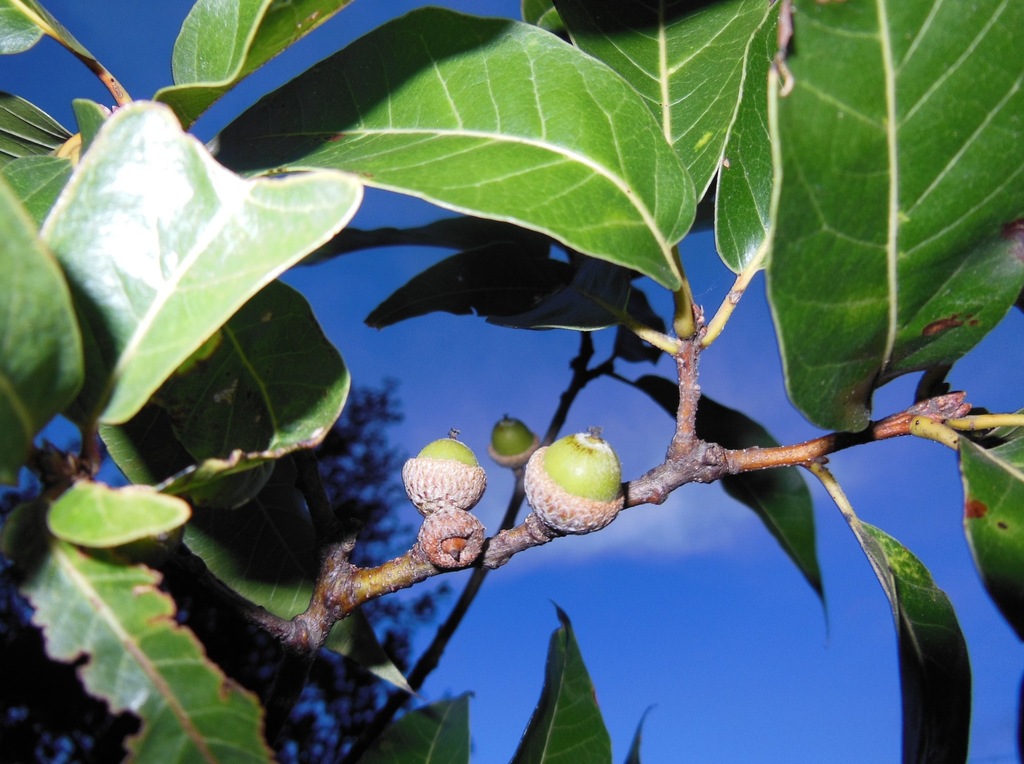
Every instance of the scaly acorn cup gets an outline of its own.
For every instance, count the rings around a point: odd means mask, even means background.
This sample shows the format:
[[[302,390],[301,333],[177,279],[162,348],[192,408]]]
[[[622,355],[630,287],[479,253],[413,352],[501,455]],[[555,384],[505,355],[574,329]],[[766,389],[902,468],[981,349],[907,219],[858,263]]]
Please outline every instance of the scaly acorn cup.
[[[478,503],[486,487],[486,475],[470,448],[456,439],[457,431],[452,429],[449,437],[434,441],[423,448],[417,457],[408,460],[403,467],[402,475],[407,494],[420,513],[425,517],[438,510],[450,508],[468,511]]]
[[[534,433],[520,420],[505,415],[493,428],[491,442],[488,447],[488,453],[495,462],[504,467],[515,469],[522,467],[539,446],[539,437]]]
[[[609,524],[623,507],[624,499],[621,489],[621,465],[616,454],[609,444],[592,431],[563,437],[548,447],[538,449],[530,458],[525,470],[525,490],[527,499],[535,514],[550,528],[565,534],[583,534],[598,530]]]

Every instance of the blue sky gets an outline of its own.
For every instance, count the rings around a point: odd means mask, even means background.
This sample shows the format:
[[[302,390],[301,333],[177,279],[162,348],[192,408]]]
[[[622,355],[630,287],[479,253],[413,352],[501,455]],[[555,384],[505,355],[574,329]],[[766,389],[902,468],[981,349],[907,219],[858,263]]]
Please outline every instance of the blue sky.
[[[760,523],[714,485],[680,489],[663,506],[632,508],[601,534],[564,539],[520,555],[491,576],[442,662],[421,691],[427,701],[470,690],[475,762],[504,762],[512,754],[541,688],[548,638],[557,624],[552,601],[571,616],[621,762],[645,709],[644,760],[650,762],[897,762],[900,757],[900,701],[893,624],[887,601],[847,526],[821,490],[813,488],[828,615]],[[410,453],[454,426],[482,457],[491,426],[505,411],[543,429],[565,384],[577,341],[571,332],[525,332],[494,328],[474,318],[436,315],[377,332],[361,321],[388,294],[443,253],[394,249],[352,255],[287,277],[306,294],[360,385],[396,377],[406,420],[392,431],[393,440]],[[967,638],[975,674],[972,761],[1015,761],[1016,707],[1024,650],[985,594],[974,571],[960,525],[962,495],[954,454],[933,443],[905,439],[837,454],[830,463],[861,517],[887,530],[919,556],[952,599]],[[705,394],[754,416],[784,443],[818,435],[786,401],[773,331],[759,276],[722,338],[700,362]],[[48,0],[45,4],[139,99],[170,83],[170,51],[178,26],[192,3]],[[568,421],[568,431],[599,425],[623,458],[625,477],[634,477],[662,459],[673,422],[647,399],[612,380],[601,380],[581,396]],[[205,140],[248,103],[382,21],[423,3],[359,1],[241,86],[200,121],[196,130]],[[0,88],[29,98],[71,128],[70,98],[110,99],[88,72],[57,46],[45,41],[28,54],[0,59]],[[1016,311],[950,378],[977,404],[999,411],[1019,408],[1024,358],[1020,343],[1021,317]],[[684,241],[683,254],[697,299],[712,313],[733,280],[718,261],[710,234],[698,234]],[[421,224],[447,213],[420,202],[370,191],[355,226]],[[477,512],[488,528],[496,526],[512,485],[510,477],[489,467],[490,487]],[[878,415],[904,408],[911,398],[913,379],[885,387],[875,399]],[[463,11],[517,17],[517,0],[440,3]],[[648,281],[645,291],[665,315],[668,297]],[[609,332],[597,335],[598,357],[611,346]],[[621,372],[638,377],[652,368],[621,366]],[[456,587],[465,573],[447,577]],[[671,376],[667,360],[658,369]]]

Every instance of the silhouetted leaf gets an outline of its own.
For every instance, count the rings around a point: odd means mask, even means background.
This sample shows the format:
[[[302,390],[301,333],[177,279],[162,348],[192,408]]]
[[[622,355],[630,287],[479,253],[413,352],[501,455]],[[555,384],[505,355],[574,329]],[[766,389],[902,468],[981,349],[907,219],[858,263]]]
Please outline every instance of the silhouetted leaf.
[[[556,607],[561,626],[550,639],[544,685],[540,699],[512,761],[517,764],[563,761],[611,762],[611,742],[596,700],[595,689],[587,671],[567,615]]]
[[[446,248],[456,250],[475,250],[483,247],[502,244],[517,248],[524,254],[545,255],[550,251],[551,241],[548,237],[505,222],[465,216],[454,216],[440,219],[426,225],[403,229],[389,227],[367,230],[348,227],[341,231],[330,241],[305,258],[303,264],[312,264],[349,252],[377,247],[410,245]]]
[[[0,260],[4,265],[4,286],[0,291],[0,315],[17,320],[0,320],[0,484],[17,484],[19,468],[27,457],[34,437],[76,394],[82,382],[83,368],[81,340],[68,288],[58,265],[48,250],[39,242],[34,225],[4,179],[0,178]]]
[[[393,293],[366,318],[366,323],[373,328],[383,328],[407,319],[437,311],[463,315],[474,313],[481,316],[502,316],[520,313],[534,306],[538,300],[567,285],[573,272],[569,264],[525,252],[515,245],[497,244],[457,254],[442,261],[414,277]]]
[[[1024,216],[1024,86],[1024,51],[1015,31],[1024,27],[1024,3],[986,0],[965,8],[936,0],[911,0],[897,4],[825,3],[796,0],[794,41],[788,61],[793,92],[779,99],[773,127],[781,158],[781,185],[771,222],[773,239],[768,282],[791,399],[812,422],[827,429],[860,430],[869,422],[872,390],[884,381],[911,371],[951,365],[978,342],[1007,312],[1024,284],[1024,232],[1016,221]]]
[[[467,764],[470,760],[469,694],[463,694],[453,699],[442,701],[411,711],[387,728],[364,755],[358,760],[363,764]]]
[[[634,332],[620,325],[616,331],[614,351],[616,357],[629,362],[646,362],[655,363],[663,357],[664,351],[649,344],[640,339]],[[664,321],[654,313],[645,294],[640,290],[632,288],[629,295],[627,311],[631,316],[646,326],[664,332],[665,328]]]
[[[508,327],[538,329],[562,328],[583,331],[597,330],[618,324],[622,313],[626,311],[630,294],[632,275],[630,271],[612,264],[586,258],[579,267],[568,286],[550,296],[528,311],[514,315],[489,317],[488,322]]]
[[[333,172],[245,182],[217,165],[197,140],[184,134],[166,107],[136,102],[113,113],[82,160],[45,223],[43,237],[57,255],[67,273],[81,321],[89,326],[86,345],[87,384],[78,402],[86,419],[99,416],[106,423],[122,423],[135,414],[172,372],[255,293],[342,227],[354,212],[361,198],[361,189],[352,179]]]
[[[257,171],[283,167],[331,167],[358,174],[367,184],[414,195],[457,211],[513,222],[550,235],[575,250],[641,271],[668,287],[678,287],[680,279],[672,249],[692,224],[695,202],[692,184],[639,95],[605,66],[542,30],[519,22],[463,16],[440,8],[425,8],[387,23],[266,97],[232,123],[219,137],[219,158],[232,168]]]

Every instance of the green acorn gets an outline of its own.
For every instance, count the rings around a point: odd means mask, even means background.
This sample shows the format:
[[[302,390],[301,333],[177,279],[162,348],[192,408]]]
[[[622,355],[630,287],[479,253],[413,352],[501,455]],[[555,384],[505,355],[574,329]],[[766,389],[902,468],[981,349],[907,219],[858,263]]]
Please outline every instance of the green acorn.
[[[442,509],[452,508],[468,511],[478,503],[486,487],[486,475],[469,447],[457,440],[458,431],[452,430],[448,437],[433,441],[423,448],[417,457],[408,460],[403,467],[402,475],[407,494],[420,513],[425,516]]]
[[[540,442],[538,436],[534,433],[520,420],[505,415],[493,428],[491,442],[488,447],[488,452],[492,459],[501,466],[516,469],[523,466],[538,447]]]
[[[531,456],[526,468],[525,487],[527,499],[534,511],[546,525],[562,533],[581,534],[592,532],[608,525],[622,508],[624,499],[621,489],[621,466],[615,450],[593,430],[588,433],[580,433],[563,437],[548,447],[539,449]]]

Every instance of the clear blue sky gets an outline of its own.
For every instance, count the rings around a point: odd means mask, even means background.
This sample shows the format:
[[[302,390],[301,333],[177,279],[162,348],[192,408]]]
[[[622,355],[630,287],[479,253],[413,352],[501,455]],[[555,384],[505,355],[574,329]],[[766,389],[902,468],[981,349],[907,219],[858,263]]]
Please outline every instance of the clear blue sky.
[[[510,758],[540,692],[547,641],[556,624],[553,601],[571,616],[613,739],[616,761],[623,760],[638,721],[649,707],[642,750],[646,762],[899,762],[900,702],[893,624],[887,601],[843,519],[820,490],[813,488],[828,615],[760,523],[715,486],[687,486],[661,506],[630,509],[603,533],[564,539],[520,555],[490,578],[439,668],[422,690],[427,701],[470,690],[475,762],[500,762]],[[568,332],[535,333],[498,329],[468,317],[433,316],[376,332],[361,320],[397,286],[438,258],[441,253],[395,249],[353,255],[287,277],[305,293],[360,385],[397,377],[406,420],[391,435],[409,453],[455,426],[482,457],[492,423],[506,411],[542,429],[554,409],[578,341]],[[966,636],[975,673],[972,761],[1014,762],[1016,707],[1024,650],[987,598],[974,572],[960,527],[962,495],[954,454],[933,443],[903,440],[837,454],[830,463],[862,518],[887,530],[920,557],[954,602]],[[191,4],[182,0],[158,2],[49,0],[46,5],[121,81],[136,100],[170,83],[170,53],[176,31]],[[783,443],[818,434],[787,404],[777,351],[759,277],[723,337],[701,361],[704,393],[759,420]],[[623,457],[625,476],[634,477],[661,460],[673,427],[670,419],[647,399],[610,380],[588,389],[571,413],[569,429],[599,425]],[[197,125],[205,140],[255,98],[389,17],[424,3],[359,1],[244,84]],[[0,59],[0,88],[30,99],[72,129],[70,98],[110,99],[86,70],[55,45],[46,41],[28,54]],[[1021,316],[1016,312],[951,378],[976,403],[997,411],[1020,407],[1024,358],[1020,343]],[[682,250],[697,298],[711,313],[731,285],[732,277],[718,262],[710,234],[687,238]],[[422,203],[371,192],[355,223],[361,227],[427,222],[446,213]],[[478,515],[493,529],[503,510],[512,481],[495,466]],[[518,0],[438,3],[469,12],[517,17]],[[912,380],[885,387],[876,400],[879,415],[902,408],[911,400]],[[665,312],[666,298],[650,283],[646,293]],[[651,368],[622,366],[623,373],[638,376]],[[612,337],[598,334],[599,359]],[[465,573],[447,578],[457,588]]]

